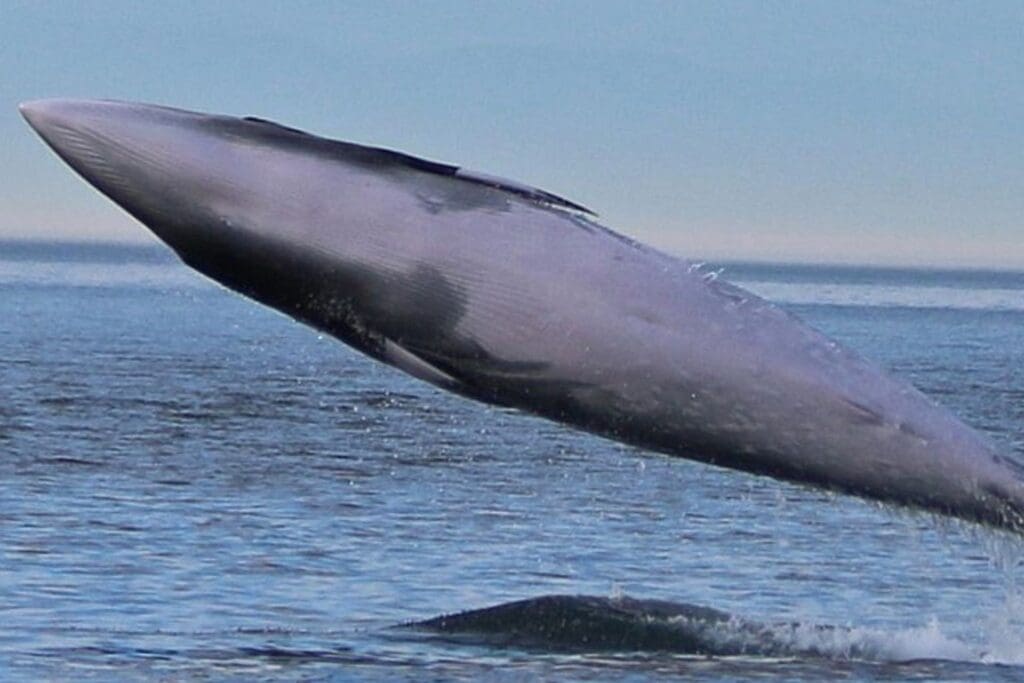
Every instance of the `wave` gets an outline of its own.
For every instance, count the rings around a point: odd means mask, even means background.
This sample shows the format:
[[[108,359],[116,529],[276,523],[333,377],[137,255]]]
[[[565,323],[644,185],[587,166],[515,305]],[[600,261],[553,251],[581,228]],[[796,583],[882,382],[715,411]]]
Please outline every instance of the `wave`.
[[[711,608],[692,604],[621,597],[612,598],[577,595],[547,595],[405,624],[395,628],[410,630],[455,643],[518,648],[548,652],[597,653],[634,652],[708,656],[748,656],[774,658],[814,658],[884,662],[907,662],[927,660],[993,664],[1024,665],[1024,647],[1018,638],[993,636],[994,645],[986,649],[943,633],[937,622],[898,631],[794,622],[760,622],[739,617]]]
[[[770,301],[784,304],[911,308],[952,309],[1007,311],[1024,311],[1024,289],[1014,288],[963,288],[947,286],[926,286],[849,283],[797,283],[761,280],[734,280],[735,284],[749,290]]]

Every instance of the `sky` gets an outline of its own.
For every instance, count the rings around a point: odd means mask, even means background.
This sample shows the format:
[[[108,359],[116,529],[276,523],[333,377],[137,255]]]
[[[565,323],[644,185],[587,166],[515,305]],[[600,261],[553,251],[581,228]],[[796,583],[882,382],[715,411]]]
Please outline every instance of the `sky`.
[[[154,242],[146,230],[72,174],[38,141],[16,112],[17,102],[42,97],[114,98],[271,119],[327,136],[392,148],[527,182],[593,208],[607,226],[686,258],[1023,268],[1024,256],[1024,2],[984,2],[448,2],[57,2],[0,0],[0,239]]]

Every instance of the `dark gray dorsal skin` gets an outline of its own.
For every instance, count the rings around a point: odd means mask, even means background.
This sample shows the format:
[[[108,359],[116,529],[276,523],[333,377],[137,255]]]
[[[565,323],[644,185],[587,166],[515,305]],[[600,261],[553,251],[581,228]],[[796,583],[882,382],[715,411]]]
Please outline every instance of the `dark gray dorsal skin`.
[[[547,595],[405,624],[396,628],[432,635],[455,643],[552,651],[581,652],[663,652],[676,654],[720,656],[750,655],[765,656],[830,656],[840,629],[828,626],[803,626],[793,623],[761,623],[738,618],[708,607],[657,600],[643,600],[626,597],[613,598],[581,595]],[[864,654],[851,642],[843,652],[846,657]]]
[[[591,596],[552,595],[506,603],[406,624],[400,628],[444,635],[464,642],[476,642],[493,645],[592,651],[667,651],[697,654],[710,654],[703,630],[729,624],[730,615],[716,610],[687,604],[637,600],[626,597],[615,599]]]
[[[990,443],[917,391],[757,296],[704,274],[690,264],[623,237],[578,213],[579,205],[529,186],[386,150],[329,140],[260,120],[208,115],[149,105],[91,101],[51,100],[22,104],[22,113],[44,140],[85,179],[145,224],[189,265],[225,286],[329,333],[371,356],[448,390],[488,403],[511,406],[640,447],[1020,531],[1024,528],[1024,486],[1019,465],[999,455]]]

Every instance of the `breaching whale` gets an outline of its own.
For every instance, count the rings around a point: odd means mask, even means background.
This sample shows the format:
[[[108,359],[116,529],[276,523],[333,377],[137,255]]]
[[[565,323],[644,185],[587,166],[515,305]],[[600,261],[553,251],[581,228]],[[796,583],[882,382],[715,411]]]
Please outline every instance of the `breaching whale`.
[[[190,266],[227,287],[326,332],[360,351],[437,386],[486,403],[509,406],[646,449],[1024,532],[1024,470],[972,429],[914,389],[764,299],[596,223],[583,206],[527,185],[385,149],[326,139],[261,119],[211,115],[151,105],[106,101],[46,100],[21,104],[22,114],[50,147],[80,175],[153,231]]]

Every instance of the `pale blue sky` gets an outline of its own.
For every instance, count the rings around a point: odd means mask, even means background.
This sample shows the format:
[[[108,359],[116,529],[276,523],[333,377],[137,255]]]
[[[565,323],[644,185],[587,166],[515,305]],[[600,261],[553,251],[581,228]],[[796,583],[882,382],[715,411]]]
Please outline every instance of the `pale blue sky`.
[[[263,116],[322,134],[390,147],[529,182],[594,208],[608,226],[681,255],[707,258],[1024,267],[1024,3],[454,2],[53,2],[0,0],[0,237],[148,242],[149,234],[79,180],[40,144],[16,114],[17,101],[48,96],[100,97],[147,101],[216,112]]]

